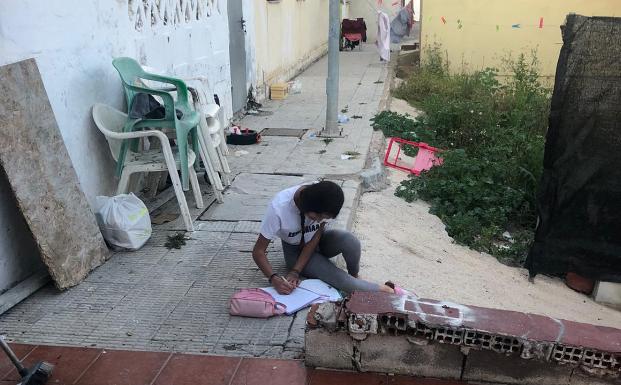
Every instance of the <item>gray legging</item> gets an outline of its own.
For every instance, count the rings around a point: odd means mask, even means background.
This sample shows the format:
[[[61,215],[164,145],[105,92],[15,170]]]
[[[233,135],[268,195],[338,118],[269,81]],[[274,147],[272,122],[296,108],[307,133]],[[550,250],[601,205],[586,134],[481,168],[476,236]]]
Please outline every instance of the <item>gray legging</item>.
[[[342,230],[326,230],[321,238],[317,249],[312,255],[301,273],[304,277],[320,279],[339,290],[349,293],[356,291],[371,291],[375,292],[380,290],[380,285],[353,277],[352,275],[358,275],[361,252],[361,247],[360,242],[352,233]],[[282,243],[286,265],[290,270],[295,264],[300,252],[299,246],[286,243],[283,241]],[[346,262],[348,272],[346,272],[335,265],[328,259],[342,254]]]

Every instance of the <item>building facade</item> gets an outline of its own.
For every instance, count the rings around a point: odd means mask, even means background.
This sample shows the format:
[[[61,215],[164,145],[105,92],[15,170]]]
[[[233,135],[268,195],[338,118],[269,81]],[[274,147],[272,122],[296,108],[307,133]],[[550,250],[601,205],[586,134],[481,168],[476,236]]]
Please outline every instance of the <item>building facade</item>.
[[[180,77],[206,76],[210,93],[217,95],[227,120],[243,109],[250,89],[260,98],[266,95],[266,87],[273,82],[288,80],[326,52],[328,31],[328,0],[92,0],[52,0],[43,2],[36,0],[5,0],[0,3],[0,66],[31,58],[35,58],[56,119],[83,191],[91,204],[97,195],[113,195],[117,182],[114,173],[114,163],[105,139],[92,123],[91,106],[95,103],[106,103],[122,110],[126,109],[123,91],[119,77],[111,63],[114,57],[128,56],[165,74]],[[0,174],[0,295],[44,268],[29,230],[18,209],[3,170]]]

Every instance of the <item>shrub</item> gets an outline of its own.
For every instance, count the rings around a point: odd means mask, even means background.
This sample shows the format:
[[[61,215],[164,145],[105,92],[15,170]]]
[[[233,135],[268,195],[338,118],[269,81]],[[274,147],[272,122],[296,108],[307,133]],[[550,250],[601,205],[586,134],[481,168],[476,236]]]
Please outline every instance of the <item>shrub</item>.
[[[506,59],[505,66],[511,75],[503,82],[498,81],[498,69],[487,69],[470,74],[449,74],[439,46],[434,46],[417,72],[396,90],[396,95],[404,98],[425,112],[416,119],[390,112],[382,112],[372,119],[374,128],[380,129],[388,136],[398,136],[409,140],[422,141],[443,149],[443,165],[404,182],[397,188],[396,195],[408,200],[422,199],[431,203],[431,212],[442,219],[449,234],[458,242],[495,255],[504,263],[515,265],[523,263],[536,223],[535,194],[542,171],[544,143],[549,111],[550,93],[539,81],[536,54],[530,60],[523,54],[514,60]]]

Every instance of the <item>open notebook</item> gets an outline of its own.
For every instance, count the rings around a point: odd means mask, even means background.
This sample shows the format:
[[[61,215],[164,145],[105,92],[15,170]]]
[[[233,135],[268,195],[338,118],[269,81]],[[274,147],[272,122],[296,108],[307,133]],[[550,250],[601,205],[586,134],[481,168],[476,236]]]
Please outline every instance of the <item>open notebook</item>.
[[[338,291],[321,280],[315,279],[309,279],[301,282],[299,286],[290,295],[279,295],[273,287],[269,287],[261,289],[271,294],[276,301],[282,303],[286,308],[286,314],[290,315],[312,304],[340,300],[342,297]]]

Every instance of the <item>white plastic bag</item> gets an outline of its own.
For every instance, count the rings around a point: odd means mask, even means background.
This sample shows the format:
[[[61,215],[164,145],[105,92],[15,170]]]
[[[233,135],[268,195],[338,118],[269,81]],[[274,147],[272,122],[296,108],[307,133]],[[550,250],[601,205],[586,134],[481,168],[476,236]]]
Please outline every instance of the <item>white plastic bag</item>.
[[[152,232],[150,217],[148,210],[142,201],[133,194],[123,194],[112,197],[102,196],[97,196],[95,204],[95,213],[97,221],[103,236],[109,244],[121,248],[132,250],[136,250],[142,247],[150,237]]]
[[[300,94],[302,91],[302,84],[300,80],[297,80],[289,82],[289,85],[290,93],[295,94]]]

